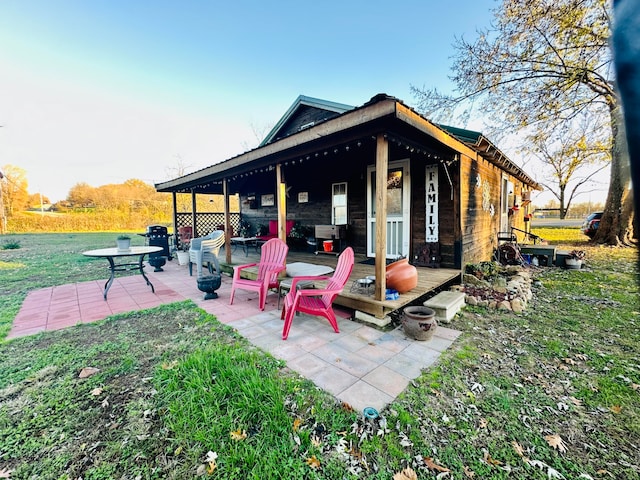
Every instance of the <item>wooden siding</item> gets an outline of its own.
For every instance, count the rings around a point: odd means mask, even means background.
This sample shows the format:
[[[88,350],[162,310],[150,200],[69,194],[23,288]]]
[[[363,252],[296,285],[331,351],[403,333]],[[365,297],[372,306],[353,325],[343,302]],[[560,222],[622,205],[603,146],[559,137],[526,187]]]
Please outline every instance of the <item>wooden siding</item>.
[[[331,184],[346,181],[348,190],[348,223],[346,244],[352,246],[357,254],[367,254],[367,165],[372,165],[376,159],[373,142],[348,151],[343,151],[293,165],[287,165],[283,167],[289,193],[287,201],[287,219],[296,221],[306,226],[331,223]],[[443,166],[439,163],[439,224],[441,267],[461,268],[456,250],[456,242],[460,237],[459,227],[460,220],[456,207],[458,199],[456,190],[457,174],[455,167],[448,167],[454,185],[454,194]],[[426,216],[425,168],[434,162],[421,156],[407,155],[406,150],[391,146],[391,161],[410,158],[411,180],[410,216],[411,220],[410,233],[411,242],[409,255],[414,260],[420,247],[425,243],[426,231]],[[243,184],[240,197],[242,218],[252,224],[254,228],[277,218],[277,208],[260,206],[261,195],[275,193],[275,176],[262,174],[253,176]],[[299,192],[308,192],[308,203],[298,203]],[[250,206],[245,198],[248,192],[256,195],[256,203]]]
[[[459,184],[461,207],[460,211],[462,230],[462,253],[463,263],[473,263],[481,261],[491,260],[497,245],[497,234],[500,229],[501,185],[503,171],[483,158],[475,159],[463,156],[460,165],[460,180]],[[524,208],[508,217],[509,226],[524,229]],[[522,194],[524,185],[512,176],[507,174],[507,179],[513,183],[516,194]],[[486,190],[488,185],[489,203],[494,209],[494,216],[483,205],[483,194]]]

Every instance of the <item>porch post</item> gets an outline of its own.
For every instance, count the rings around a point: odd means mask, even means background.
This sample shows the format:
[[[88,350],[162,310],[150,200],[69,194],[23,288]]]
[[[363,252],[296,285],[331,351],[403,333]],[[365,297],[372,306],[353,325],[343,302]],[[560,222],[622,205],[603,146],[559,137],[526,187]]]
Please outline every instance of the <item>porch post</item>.
[[[376,278],[374,299],[381,301],[385,299],[386,285],[386,247],[387,225],[387,190],[388,168],[388,158],[389,152],[388,145],[388,141],[383,134],[378,134],[376,141],[376,187],[375,191],[376,211],[375,250],[375,276]]]
[[[192,218],[193,234],[193,238],[199,237],[200,236],[196,226],[196,194],[194,190],[192,188],[191,192],[192,200]]]
[[[175,191],[174,191],[170,193],[172,194],[173,213],[173,231],[174,241],[173,245],[177,248],[178,244],[178,224],[177,217],[178,219],[177,212],[177,195]]]
[[[228,186],[228,182],[225,177],[222,182],[223,188],[224,204],[225,242],[224,246],[225,250],[225,259],[227,264],[231,264],[231,233],[230,214],[229,199]]]
[[[278,163],[276,166],[276,183],[278,219],[278,236],[282,241],[286,242],[286,185],[284,182],[284,178],[282,174],[282,166]]]

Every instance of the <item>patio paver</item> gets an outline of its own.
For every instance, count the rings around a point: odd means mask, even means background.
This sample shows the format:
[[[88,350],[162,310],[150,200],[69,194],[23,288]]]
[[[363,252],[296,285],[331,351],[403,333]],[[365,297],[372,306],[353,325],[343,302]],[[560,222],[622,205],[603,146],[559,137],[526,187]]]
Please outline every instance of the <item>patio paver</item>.
[[[163,267],[163,272],[146,272],[155,288],[154,294],[139,275],[116,277],[106,301],[102,298],[104,279],[41,289],[29,293],[13,323],[8,339],[100,320],[114,314],[154,307],[162,304],[191,299],[201,308],[217,317],[220,322],[231,326],[252,343],[286,362],[289,367],[360,412],[367,406],[381,410],[398,396],[421,371],[436,362],[441,352],[450,347],[461,332],[440,325],[431,341],[421,342],[408,339],[400,328],[386,332],[349,320],[350,313],[337,308],[338,324],[341,332],[336,334],[326,320],[302,314],[295,316],[289,337],[285,342],[280,338],[283,324],[277,305],[277,293],[271,292],[268,296],[264,312],[259,311],[257,293],[237,290],[233,306],[228,305],[232,279],[224,275],[217,299],[203,301],[203,293],[198,290],[195,276],[189,276],[187,267],[172,261]]]

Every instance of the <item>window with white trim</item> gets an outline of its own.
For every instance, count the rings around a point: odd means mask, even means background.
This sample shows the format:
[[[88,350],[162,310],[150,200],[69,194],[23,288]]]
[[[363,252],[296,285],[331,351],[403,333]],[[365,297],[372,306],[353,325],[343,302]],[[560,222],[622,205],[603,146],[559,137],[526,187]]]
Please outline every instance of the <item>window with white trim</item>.
[[[343,225],[347,224],[347,182],[337,183],[332,184],[332,224],[337,225]]]

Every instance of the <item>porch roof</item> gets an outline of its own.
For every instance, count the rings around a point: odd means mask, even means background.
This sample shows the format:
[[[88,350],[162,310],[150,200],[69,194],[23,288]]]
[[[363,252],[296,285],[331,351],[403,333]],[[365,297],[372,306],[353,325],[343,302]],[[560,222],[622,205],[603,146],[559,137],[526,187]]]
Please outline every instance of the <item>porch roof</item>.
[[[451,131],[428,120],[396,98],[383,94],[378,94],[362,106],[355,108],[302,96],[297,99],[278,124],[282,125],[286,119],[290,117],[297,106],[303,105],[306,99],[315,100],[309,104],[319,108],[330,108],[336,115],[277,140],[277,127],[273,130],[259,147],[216,164],[172,180],[156,184],[156,190],[160,192],[174,192],[221,193],[223,179],[260,169],[272,169],[275,164],[301,158],[319,150],[364,140],[381,133],[397,136],[403,141],[429,149],[437,146],[442,151],[449,152],[452,159],[458,153],[475,159],[478,155],[508,172],[532,188],[541,189],[537,183],[478,132],[466,131],[450,127]]]

